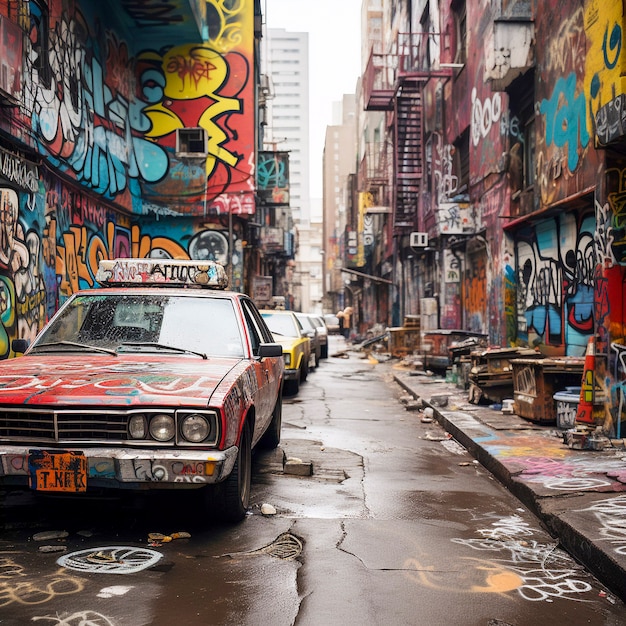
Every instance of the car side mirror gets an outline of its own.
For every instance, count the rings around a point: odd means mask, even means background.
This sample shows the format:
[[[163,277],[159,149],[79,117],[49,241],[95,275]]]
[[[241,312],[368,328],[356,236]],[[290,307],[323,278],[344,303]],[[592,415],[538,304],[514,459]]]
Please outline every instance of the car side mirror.
[[[259,358],[272,357],[278,357],[283,356],[283,348],[281,344],[277,343],[263,343],[259,345],[258,354]]]
[[[13,339],[11,345],[13,352],[18,353],[23,353],[29,348],[30,341],[26,339]]]

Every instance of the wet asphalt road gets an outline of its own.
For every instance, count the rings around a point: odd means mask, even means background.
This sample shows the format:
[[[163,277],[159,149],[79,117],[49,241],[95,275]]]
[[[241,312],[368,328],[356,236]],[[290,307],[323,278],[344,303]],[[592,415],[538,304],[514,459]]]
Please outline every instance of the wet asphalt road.
[[[21,625],[31,623],[56,626],[253,624],[284,625],[457,625],[520,626],[540,623],[617,625],[626,623],[626,607],[563,551],[535,518],[435,423],[425,423],[418,412],[406,410],[391,375],[393,362],[377,363],[352,352],[341,358],[342,338],[332,336],[329,360],[323,360],[295,397],[285,397],[282,446],[276,451],[256,455],[251,511],[242,524],[221,527],[198,518],[189,498],[176,496],[130,500],[111,499],[93,501],[34,498],[32,494],[4,494],[0,513],[0,625]],[[150,532],[176,537],[171,542],[149,541]],[[270,504],[277,514],[263,516],[261,505]],[[311,465],[313,475],[301,475]]]

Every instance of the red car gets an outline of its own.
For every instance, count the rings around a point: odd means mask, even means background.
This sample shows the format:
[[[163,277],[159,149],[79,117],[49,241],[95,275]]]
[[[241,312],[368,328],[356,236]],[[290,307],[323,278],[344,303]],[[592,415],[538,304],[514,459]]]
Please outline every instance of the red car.
[[[101,262],[96,279],[103,287],[79,292],[70,297],[28,348],[23,340],[13,340],[12,348],[24,356],[0,362],[0,486],[29,487],[37,491],[83,493],[99,488],[146,489],[200,489],[204,500],[223,520],[242,520],[249,504],[251,477],[251,450],[258,444],[276,448],[280,440],[284,362],[281,350],[249,296],[225,290],[227,281],[223,267],[212,262],[141,259],[120,259]]]

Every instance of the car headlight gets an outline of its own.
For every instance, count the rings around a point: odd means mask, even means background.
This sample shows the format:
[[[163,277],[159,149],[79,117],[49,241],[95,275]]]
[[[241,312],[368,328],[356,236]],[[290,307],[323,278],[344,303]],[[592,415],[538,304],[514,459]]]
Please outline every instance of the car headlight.
[[[194,443],[198,443],[204,440],[209,436],[210,430],[210,425],[207,419],[203,416],[199,414],[192,414],[187,416],[182,420],[181,427],[181,433],[184,438],[190,442]]]
[[[173,439],[175,434],[175,421],[172,415],[158,414],[151,418],[149,428],[150,435],[156,440],[164,442]]]
[[[284,354],[283,352],[284,362],[285,366],[289,366],[291,363],[291,357],[290,353],[285,352]]]
[[[144,416],[140,414],[136,414],[131,416],[128,426],[129,431],[129,435],[131,439],[145,439],[147,432],[147,426],[146,421]]]

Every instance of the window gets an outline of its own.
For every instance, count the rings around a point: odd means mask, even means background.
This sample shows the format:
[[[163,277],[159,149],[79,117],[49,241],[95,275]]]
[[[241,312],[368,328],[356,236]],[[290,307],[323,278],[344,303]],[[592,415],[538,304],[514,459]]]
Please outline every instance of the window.
[[[467,17],[466,0],[458,0],[451,5],[455,23],[457,44],[454,62],[457,63],[465,63],[467,60]]]
[[[468,193],[469,183],[470,164],[469,161],[469,127],[460,135],[454,143],[455,152],[454,156],[455,160],[455,167],[458,177],[458,193]]]
[[[509,157],[509,171],[511,190],[513,194],[525,190],[534,185],[535,179],[535,145],[534,84],[534,72],[530,71],[515,81],[509,88],[509,140],[510,144]]]
[[[178,154],[193,154],[206,156],[207,152],[207,136],[206,131],[202,128],[185,128],[177,130],[176,145],[176,150]]]
[[[51,85],[51,74],[49,62],[49,46],[48,42],[49,36],[49,15],[47,5],[43,0],[32,0],[30,3],[30,36],[32,43],[32,52],[34,56],[33,67],[39,73],[39,81],[45,86],[49,88]]]
[[[268,333],[255,307],[251,303],[244,299],[241,303],[254,355],[258,355],[258,351],[260,343],[272,343],[274,340],[270,333]]]

